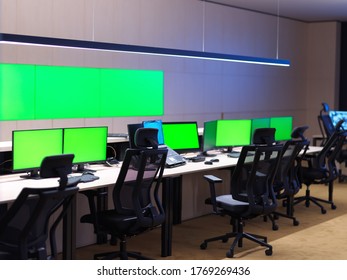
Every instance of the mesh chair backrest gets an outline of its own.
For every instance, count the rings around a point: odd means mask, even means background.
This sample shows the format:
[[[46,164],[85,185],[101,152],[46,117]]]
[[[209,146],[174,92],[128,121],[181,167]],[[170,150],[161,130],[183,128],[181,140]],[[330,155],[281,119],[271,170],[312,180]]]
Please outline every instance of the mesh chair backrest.
[[[241,152],[238,162],[231,179],[231,193],[234,199],[244,201],[249,203],[249,211],[244,215],[246,216],[266,214],[271,212],[277,207],[277,201],[273,189],[274,178],[280,161],[283,145],[275,145],[273,146],[244,146]],[[253,152],[250,156],[249,152]]]
[[[275,178],[274,187],[276,194],[279,197],[296,194],[300,190],[301,185],[298,172],[300,167],[300,159],[306,152],[309,146],[309,140],[288,140],[284,145],[282,155],[276,176]]]
[[[72,197],[78,192],[78,187],[65,188],[64,190],[57,188],[36,189],[32,188],[24,188],[9,209],[2,218],[0,222],[0,244],[4,245],[8,248],[12,248],[14,252],[18,252],[17,256],[24,259],[27,258],[28,248],[35,247],[43,242],[47,241],[49,226],[49,219],[63,204],[71,202]]]
[[[137,216],[138,222],[136,227],[145,227],[149,228],[164,223],[165,215],[158,193],[159,185],[160,185],[166,159],[167,149],[149,149],[145,150],[133,149],[128,149],[125,154],[125,158],[122,165],[121,170],[114,188],[113,197],[114,206],[118,213],[126,215],[130,215]]]

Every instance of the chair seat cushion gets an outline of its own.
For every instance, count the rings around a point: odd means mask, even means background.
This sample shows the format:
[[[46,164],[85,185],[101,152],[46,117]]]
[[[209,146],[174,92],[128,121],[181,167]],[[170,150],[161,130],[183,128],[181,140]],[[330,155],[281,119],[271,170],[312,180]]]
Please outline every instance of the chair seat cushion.
[[[116,234],[129,234],[134,233],[134,234],[139,230],[136,226],[137,222],[137,217],[132,215],[122,215],[118,214],[115,210],[106,210],[99,213],[98,214],[98,224],[104,229],[105,229],[111,233]]]
[[[238,213],[246,212],[247,211],[249,207],[249,204],[250,203],[237,200],[234,199],[231,194],[227,194],[229,195],[225,195],[217,196],[216,199],[218,206],[222,208],[227,211]]]
[[[317,180],[321,180],[326,178],[326,170],[319,169],[317,168],[311,168],[303,167],[302,170],[302,176],[304,183],[311,183]]]

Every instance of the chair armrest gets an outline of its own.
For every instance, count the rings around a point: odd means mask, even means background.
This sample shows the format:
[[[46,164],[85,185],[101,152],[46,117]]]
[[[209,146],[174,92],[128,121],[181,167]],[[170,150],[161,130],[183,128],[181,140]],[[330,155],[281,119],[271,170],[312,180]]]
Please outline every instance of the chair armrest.
[[[209,182],[210,192],[210,202],[212,205],[212,206],[214,213],[218,213],[218,209],[217,205],[216,198],[215,184],[223,182],[223,180],[222,179],[217,177],[213,175],[204,175],[204,178]]]

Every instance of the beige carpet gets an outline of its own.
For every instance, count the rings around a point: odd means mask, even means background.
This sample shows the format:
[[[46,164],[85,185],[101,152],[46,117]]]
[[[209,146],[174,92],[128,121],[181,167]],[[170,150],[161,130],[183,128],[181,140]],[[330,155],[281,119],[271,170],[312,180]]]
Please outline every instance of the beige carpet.
[[[246,222],[245,230],[249,232],[267,236],[269,241],[273,246],[273,256],[266,256],[263,248],[245,239],[243,248],[235,248],[235,259],[267,259],[271,260],[310,259],[316,260],[337,259],[347,259],[347,183],[342,184],[335,184],[334,198],[337,209],[333,211],[328,205],[326,215],[321,214],[320,209],[313,205],[308,208],[302,204],[295,206],[295,214],[300,222],[300,226],[293,226],[291,220],[282,218],[278,219],[279,230],[273,231],[269,222],[264,222],[262,217]],[[206,250],[201,250],[200,245],[203,239],[223,234],[230,230],[229,218],[212,215],[209,215],[190,220],[174,226],[173,235],[173,249],[172,256],[165,258],[160,257],[160,228],[130,239],[127,246],[131,250],[141,251],[145,255],[155,259],[190,260],[215,260],[224,259],[231,242],[223,243],[218,241],[210,243]],[[118,247],[104,244],[84,247],[77,250],[77,259],[93,259],[93,254],[118,249]],[[327,198],[327,187],[322,185],[312,187],[312,194],[322,198]]]
[[[311,227],[283,237],[271,242],[273,249],[273,256],[265,256],[264,247],[257,247],[235,255],[234,259],[260,260],[264,259],[275,260],[327,260],[347,260],[347,214],[346,214]]]

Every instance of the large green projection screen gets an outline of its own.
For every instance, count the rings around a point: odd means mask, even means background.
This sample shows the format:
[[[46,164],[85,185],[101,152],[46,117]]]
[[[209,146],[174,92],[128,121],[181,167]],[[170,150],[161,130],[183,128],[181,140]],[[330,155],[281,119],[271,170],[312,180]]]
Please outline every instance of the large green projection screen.
[[[162,71],[146,70],[110,69],[79,67],[12,64],[0,64],[0,98],[1,102],[0,121],[9,120],[24,120],[70,118],[124,117],[139,116],[161,116],[164,112],[164,75]]]
[[[159,71],[129,70],[110,69],[101,69],[101,100],[102,116],[111,117],[114,111],[119,116],[158,116],[163,115],[163,73]]]
[[[0,65],[0,121],[2,120],[35,119],[35,66],[31,65],[2,64]]]
[[[99,117],[100,113],[99,98],[100,98],[99,89],[99,70],[94,68],[61,67],[51,66],[36,66],[36,79],[37,83],[36,96],[36,118],[39,119],[72,118],[82,118]]]

